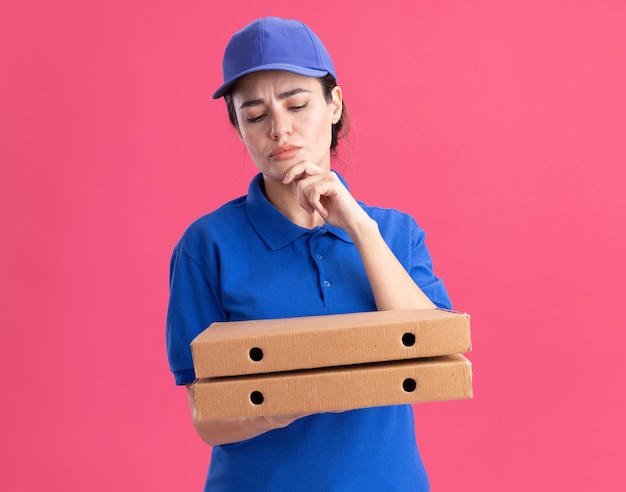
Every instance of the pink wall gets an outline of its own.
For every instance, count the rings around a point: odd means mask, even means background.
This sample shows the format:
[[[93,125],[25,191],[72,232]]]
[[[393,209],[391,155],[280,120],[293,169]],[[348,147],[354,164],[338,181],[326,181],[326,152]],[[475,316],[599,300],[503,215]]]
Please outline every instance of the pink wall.
[[[4,2],[0,10],[0,207],[3,267],[0,358],[0,490],[9,491],[201,490],[209,452],[192,431],[184,390],[175,387],[165,359],[164,328],[170,251],[189,221],[244,192],[254,168],[229,127],[222,102],[209,100],[220,79],[221,54],[231,32],[258,16],[271,14],[302,18],[318,32],[333,54],[353,120],[352,159],[340,166],[356,196],[368,202],[407,210],[426,229],[437,272],[445,279],[457,308],[473,315],[475,398],[471,401],[428,404],[415,407],[419,440],[435,491],[625,490],[623,464],[626,404],[622,351],[626,341],[624,314],[626,263],[626,110],[625,9],[622,1],[564,0],[391,1],[372,6],[324,0],[309,2],[240,0],[237,5],[221,1],[105,1]]]

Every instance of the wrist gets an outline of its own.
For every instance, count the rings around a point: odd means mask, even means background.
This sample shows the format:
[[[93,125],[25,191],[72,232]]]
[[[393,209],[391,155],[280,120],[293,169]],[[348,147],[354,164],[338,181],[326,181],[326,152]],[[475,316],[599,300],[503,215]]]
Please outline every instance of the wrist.
[[[346,231],[351,238],[355,244],[365,241],[374,237],[380,236],[380,233],[377,222],[368,216],[363,220],[354,224],[348,229]]]

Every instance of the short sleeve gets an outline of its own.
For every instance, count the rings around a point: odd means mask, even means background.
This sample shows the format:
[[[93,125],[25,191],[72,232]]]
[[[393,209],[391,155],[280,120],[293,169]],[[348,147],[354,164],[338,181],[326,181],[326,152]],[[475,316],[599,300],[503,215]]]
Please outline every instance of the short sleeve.
[[[191,353],[190,344],[193,339],[213,322],[226,320],[226,316],[219,297],[218,281],[218,270],[212,262],[216,264],[215,260],[204,254],[201,262],[188,250],[184,237],[174,250],[170,265],[170,298],[168,308],[166,326],[166,341],[167,351],[170,368],[174,375],[176,384],[183,385],[192,382],[195,378]]]
[[[452,309],[452,304],[446,289],[442,280],[434,274],[431,256],[425,242],[426,238],[425,231],[418,227],[415,221],[411,219],[411,260],[409,272],[413,279],[431,301],[438,307],[446,309]]]

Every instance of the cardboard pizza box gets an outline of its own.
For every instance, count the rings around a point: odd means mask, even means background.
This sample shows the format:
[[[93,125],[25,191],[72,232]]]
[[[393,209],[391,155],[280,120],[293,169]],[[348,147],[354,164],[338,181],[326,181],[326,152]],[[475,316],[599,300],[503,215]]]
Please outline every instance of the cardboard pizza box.
[[[192,385],[198,420],[253,416],[263,416],[299,413],[314,413],[340,411],[368,407],[462,399],[472,398],[472,383],[471,364],[463,355],[458,354],[422,359],[376,363],[360,365],[267,374],[198,379]]]
[[[428,357],[467,352],[471,350],[470,325],[469,315],[440,309],[425,309],[401,311],[380,311],[346,314],[292,318],[214,323],[194,339],[191,345],[196,377],[201,378],[276,372]]]

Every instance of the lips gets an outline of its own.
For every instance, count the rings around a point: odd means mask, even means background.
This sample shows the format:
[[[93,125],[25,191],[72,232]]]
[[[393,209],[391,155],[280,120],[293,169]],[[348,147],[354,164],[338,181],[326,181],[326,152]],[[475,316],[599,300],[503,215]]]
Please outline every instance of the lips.
[[[277,160],[285,160],[290,159],[296,155],[299,151],[300,147],[293,145],[283,145],[275,147],[271,150],[269,155],[270,159]]]

